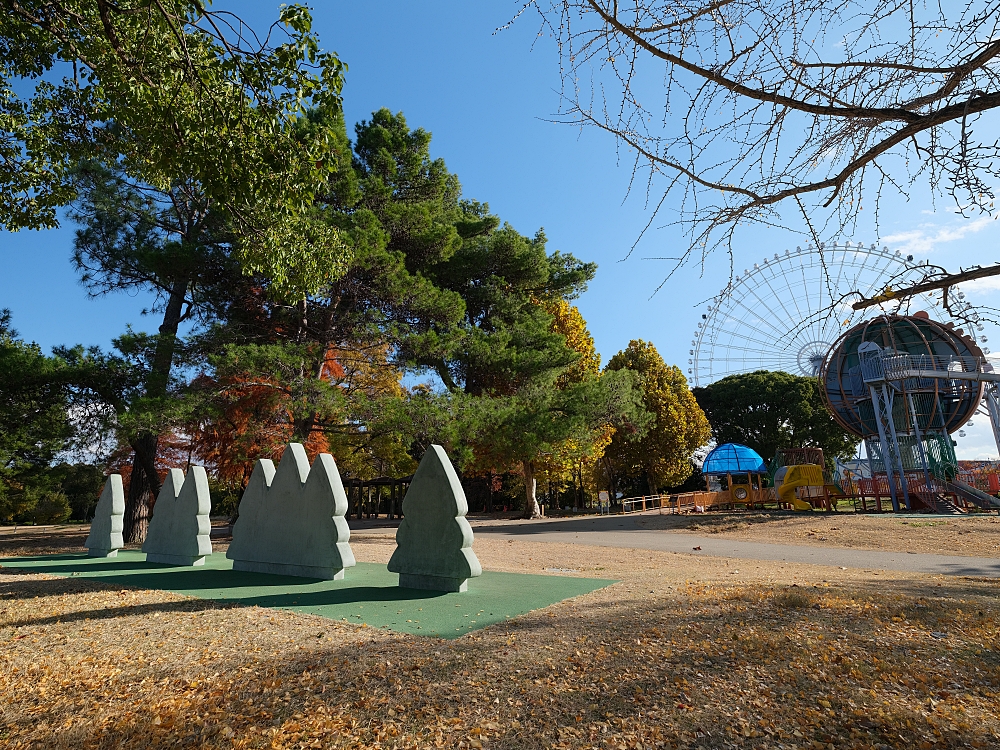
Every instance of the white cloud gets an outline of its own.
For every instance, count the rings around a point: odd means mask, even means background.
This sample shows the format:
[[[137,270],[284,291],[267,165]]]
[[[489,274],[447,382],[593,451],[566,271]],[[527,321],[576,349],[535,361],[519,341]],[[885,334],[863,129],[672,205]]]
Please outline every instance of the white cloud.
[[[904,254],[911,254],[915,256],[930,254],[940,245],[962,239],[968,235],[977,233],[990,226],[995,218],[988,216],[984,216],[976,219],[946,226],[931,224],[924,224],[915,229],[895,233],[882,238],[882,242],[892,250],[898,250]]]
[[[963,431],[967,434],[961,438],[957,433],[952,436],[958,444],[956,448],[956,456],[961,460],[981,460],[985,459],[996,460],[998,455],[998,449],[992,433],[989,417],[978,413],[975,418],[973,427],[966,426]]]
[[[967,292],[978,292],[982,293],[989,292],[1000,291],[1000,276],[994,276],[962,282],[961,289]]]

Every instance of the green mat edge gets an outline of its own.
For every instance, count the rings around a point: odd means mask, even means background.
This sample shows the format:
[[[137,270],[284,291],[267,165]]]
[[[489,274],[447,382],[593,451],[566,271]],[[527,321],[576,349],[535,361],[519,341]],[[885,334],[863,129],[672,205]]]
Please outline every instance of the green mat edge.
[[[144,553],[138,550],[121,550],[117,558],[92,558],[83,553],[68,553],[15,557],[0,557],[0,567],[44,573],[65,578],[84,578],[97,581],[104,579],[127,588],[164,591],[202,601],[213,601],[236,606],[254,606],[317,616],[335,622],[426,637],[454,639],[473,631],[510,621],[522,616],[618,583],[620,579],[604,579],[584,577],[498,571],[484,571],[484,580],[501,579],[537,579],[561,583],[560,588],[576,589],[571,592],[563,591],[556,595],[543,595],[529,606],[499,607],[515,612],[504,616],[492,615],[484,622],[472,621],[474,626],[418,632],[423,628],[410,621],[398,624],[356,622],[320,610],[341,607],[345,604],[309,605],[264,603],[260,600],[350,590],[359,588],[351,578],[352,569],[348,569],[346,581],[333,581],[237,571],[232,571],[231,567],[205,566],[172,566],[146,562]],[[287,591],[254,597],[200,595],[190,589],[164,586],[146,585],[148,576],[167,573],[197,574],[203,571],[209,573],[226,573],[254,579],[283,579],[286,585],[321,586],[318,591]],[[485,592],[476,591],[475,584],[483,578],[470,579],[470,591],[463,593],[440,593],[401,589],[419,594],[408,599],[384,600],[398,607],[401,602],[426,601],[435,602],[463,602]],[[45,564],[61,562],[90,565],[143,564],[142,569],[88,573],[49,570]],[[379,563],[359,563],[355,571],[397,577]],[[215,552],[212,559],[231,565],[222,552]],[[261,588],[251,585],[227,587],[234,590]],[[127,581],[131,576],[143,576],[143,583]],[[380,586],[379,589],[400,588],[396,586]]]

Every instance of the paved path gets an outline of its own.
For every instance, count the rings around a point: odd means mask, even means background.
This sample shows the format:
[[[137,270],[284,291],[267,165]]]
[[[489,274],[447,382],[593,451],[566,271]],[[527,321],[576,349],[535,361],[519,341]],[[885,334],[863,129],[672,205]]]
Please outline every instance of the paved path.
[[[473,521],[475,534],[498,539],[518,539],[536,542],[565,543],[651,550],[752,560],[789,562],[865,569],[1000,578],[1000,558],[990,558],[838,548],[807,545],[793,545],[753,542],[664,530],[649,530],[638,525],[636,516],[591,516],[577,519],[520,521]],[[357,533],[394,533],[394,528],[358,528]]]

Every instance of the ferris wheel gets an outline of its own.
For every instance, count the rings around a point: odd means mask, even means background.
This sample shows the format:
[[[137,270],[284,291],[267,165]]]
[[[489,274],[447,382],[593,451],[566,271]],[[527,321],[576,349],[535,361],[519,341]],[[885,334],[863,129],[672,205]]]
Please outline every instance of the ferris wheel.
[[[938,322],[969,326],[967,321],[977,319],[963,293],[954,288],[963,322],[953,318],[930,293],[895,302],[856,311],[850,306],[858,297],[845,297],[856,290],[869,299],[884,291],[888,284],[896,289],[920,282],[928,269],[926,262],[887,249],[848,243],[794,249],[763,260],[734,279],[703,309],[691,342],[687,373],[694,386],[704,386],[726,376],[762,370],[778,370],[800,375],[816,376],[826,353],[842,332],[863,320],[887,313],[905,313],[924,310]],[[982,324],[977,326],[980,342],[986,343]]]

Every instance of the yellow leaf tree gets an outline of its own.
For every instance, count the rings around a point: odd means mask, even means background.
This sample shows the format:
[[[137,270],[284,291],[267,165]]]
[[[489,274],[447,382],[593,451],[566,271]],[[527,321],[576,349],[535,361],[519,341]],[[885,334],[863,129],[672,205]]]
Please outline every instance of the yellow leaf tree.
[[[551,490],[560,491],[571,485],[579,492],[574,501],[582,504],[584,492],[593,493],[596,489],[593,468],[603,455],[614,434],[614,429],[608,424],[593,432],[587,441],[569,439],[556,445],[550,453],[539,457],[537,471],[539,482]],[[574,382],[579,382],[586,378],[601,376],[600,355],[596,350],[593,338],[579,309],[561,298],[540,303],[553,318],[551,330],[564,336],[568,347],[581,356],[557,381],[557,387],[563,387]]]
[[[605,370],[629,369],[639,374],[645,407],[655,418],[648,432],[640,438],[616,433],[605,451],[605,463],[613,485],[616,477],[644,477],[650,493],[656,493],[659,489],[679,484],[692,474],[691,458],[694,451],[708,442],[711,436],[709,422],[692,394],[685,377],[677,366],[668,366],[652,343],[634,339],[626,349],[614,355]]]

